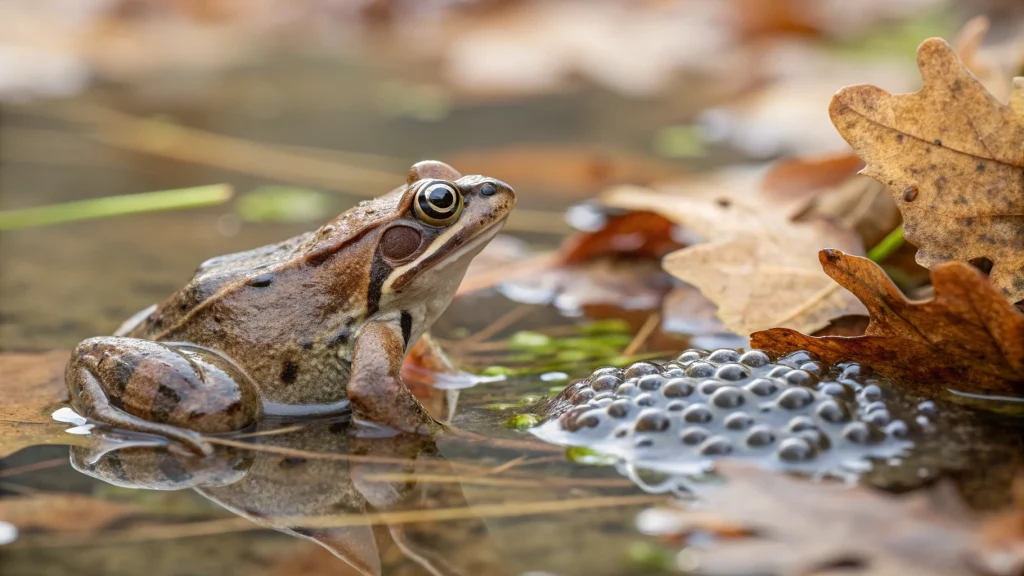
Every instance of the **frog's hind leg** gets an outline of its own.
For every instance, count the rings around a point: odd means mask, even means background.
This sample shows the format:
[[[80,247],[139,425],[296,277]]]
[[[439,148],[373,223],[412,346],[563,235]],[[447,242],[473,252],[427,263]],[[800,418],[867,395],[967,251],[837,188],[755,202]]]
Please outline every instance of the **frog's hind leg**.
[[[87,418],[112,427],[162,436],[182,443],[195,453],[208,454],[213,450],[210,443],[204,439],[203,434],[228,432],[243,429],[256,421],[260,414],[261,404],[255,385],[240,369],[213,351],[185,344],[164,344],[135,338],[104,337],[85,340],[77,346],[67,367],[65,377],[74,408]]]
[[[115,406],[107,395],[96,376],[87,368],[74,366],[72,362],[68,367],[66,381],[69,387],[74,408],[83,416],[104,425],[119,429],[157,435],[181,443],[194,452],[204,457],[213,453],[213,447],[200,433],[170,425],[153,422],[130,414]]]

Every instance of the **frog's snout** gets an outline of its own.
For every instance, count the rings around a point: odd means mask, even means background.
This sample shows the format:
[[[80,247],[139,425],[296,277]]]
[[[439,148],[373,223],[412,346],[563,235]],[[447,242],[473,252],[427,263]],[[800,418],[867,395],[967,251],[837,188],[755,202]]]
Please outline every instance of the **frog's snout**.
[[[488,178],[481,183],[474,186],[474,190],[493,212],[500,214],[505,214],[512,209],[516,202],[517,197],[513,188],[506,183],[499,180]]]

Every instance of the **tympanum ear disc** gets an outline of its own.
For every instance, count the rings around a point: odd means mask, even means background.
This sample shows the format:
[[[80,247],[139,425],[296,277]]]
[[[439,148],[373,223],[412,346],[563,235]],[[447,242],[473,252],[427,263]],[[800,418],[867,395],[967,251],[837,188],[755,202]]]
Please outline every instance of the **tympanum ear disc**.
[[[393,226],[384,232],[380,245],[380,249],[382,254],[386,259],[394,261],[401,261],[406,259],[415,254],[418,250],[420,246],[422,237],[420,231],[414,228],[407,226]]]

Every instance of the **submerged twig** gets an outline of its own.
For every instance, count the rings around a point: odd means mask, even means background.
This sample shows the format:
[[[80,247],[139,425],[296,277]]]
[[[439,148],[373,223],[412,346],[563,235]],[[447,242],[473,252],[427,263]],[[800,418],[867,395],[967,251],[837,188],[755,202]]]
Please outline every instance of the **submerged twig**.
[[[405,458],[365,455],[331,453],[310,451],[285,447],[236,441],[231,439],[215,437],[205,437],[206,441],[214,444],[236,448],[291,457],[313,459],[367,463],[386,464],[393,464],[406,466],[411,463],[445,467],[455,469],[463,469],[469,471],[488,470],[484,467],[443,460],[416,460]]]
[[[494,321],[486,327],[462,340],[458,343],[464,345],[469,344],[480,343],[492,337],[521,320],[535,309],[532,305],[520,304]]]
[[[524,466],[528,466],[549,463],[566,462],[565,455],[546,456],[534,458],[528,458],[524,455],[504,463],[493,468],[486,473],[488,475],[495,475],[511,471],[516,468],[520,468]]]
[[[468,507],[459,507],[360,514],[345,514],[309,517],[305,516],[266,518],[267,522],[277,526],[312,528],[336,528],[358,526],[391,525],[473,519],[522,517],[590,509],[649,505],[665,502],[667,498],[663,495],[639,495],[532,501],[516,501]],[[142,527],[102,533],[30,535],[7,546],[7,549],[33,549],[115,545],[142,542],[178,539],[259,530],[267,527],[240,518],[166,526]]]
[[[0,470],[0,478],[10,478],[19,475],[47,469],[68,464],[69,462],[68,457],[63,457],[27,464],[6,469]]]
[[[409,482],[439,484],[456,484],[501,487],[540,487],[563,488],[598,487],[617,487],[622,488],[634,485],[628,480],[623,478],[576,478],[566,477],[538,476],[530,478],[502,478],[479,475],[465,476],[407,473],[378,473],[361,476],[363,480],[374,482]]]
[[[653,312],[646,320],[632,341],[626,347],[622,352],[623,356],[633,356],[646,342],[658,327],[661,322],[661,315],[657,312]]]

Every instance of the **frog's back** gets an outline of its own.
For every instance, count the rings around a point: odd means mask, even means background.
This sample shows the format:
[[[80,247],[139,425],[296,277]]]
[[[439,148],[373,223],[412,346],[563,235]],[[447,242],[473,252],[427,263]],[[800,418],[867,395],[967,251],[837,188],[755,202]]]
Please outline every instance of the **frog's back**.
[[[404,195],[405,187],[399,187],[387,195],[360,203],[315,231],[304,233],[280,242],[245,251],[214,257],[201,264],[188,284],[156,307],[135,325],[127,328],[124,334],[133,337],[160,340],[171,338],[200,308],[218,300],[222,300],[249,286],[259,286],[283,271],[298,268],[306,264],[317,266],[346,246],[356,242],[364,235],[388,220],[392,214],[402,210],[409,201]]]
[[[200,265],[189,282],[166,300],[158,305],[134,326],[125,331],[127,336],[161,341],[167,333],[172,331],[201,306],[216,297],[223,297],[229,292],[237,289],[238,285],[258,284],[261,275],[268,277],[293,263],[301,247],[309,244],[316,232],[308,232],[278,243],[259,247],[251,250],[219,256],[207,260]]]

